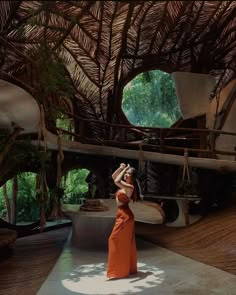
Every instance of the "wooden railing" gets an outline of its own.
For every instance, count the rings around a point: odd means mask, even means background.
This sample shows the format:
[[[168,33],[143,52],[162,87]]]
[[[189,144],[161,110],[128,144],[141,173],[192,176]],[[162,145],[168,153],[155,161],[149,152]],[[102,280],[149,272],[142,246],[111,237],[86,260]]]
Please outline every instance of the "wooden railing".
[[[114,124],[98,120],[91,120],[80,117],[70,113],[67,114],[73,116],[79,127],[79,134],[74,133],[60,128],[58,128],[58,132],[65,135],[70,135],[71,140],[86,143],[100,145],[113,146],[130,149],[140,150],[155,151],[163,153],[172,153],[183,154],[187,147],[188,152],[194,154],[195,156],[202,155],[207,158],[215,158],[217,154],[222,155],[236,156],[236,151],[218,150],[215,149],[215,140],[218,135],[225,135],[236,136],[236,133],[212,129],[178,128],[167,128],[145,127],[130,125],[118,124]],[[104,136],[100,138],[89,138],[85,136],[87,127],[86,125],[90,124],[93,123],[100,127]],[[200,148],[200,134],[203,134],[208,140],[208,144],[204,148]],[[105,135],[109,134],[108,130],[112,130],[112,133],[116,135],[115,139]],[[132,138],[133,136],[134,140],[129,141],[128,138]],[[151,142],[155,140],[155,144]],[[171,146],[171,141],[174,142]],[[199,146],[197,143],[199,140]]]

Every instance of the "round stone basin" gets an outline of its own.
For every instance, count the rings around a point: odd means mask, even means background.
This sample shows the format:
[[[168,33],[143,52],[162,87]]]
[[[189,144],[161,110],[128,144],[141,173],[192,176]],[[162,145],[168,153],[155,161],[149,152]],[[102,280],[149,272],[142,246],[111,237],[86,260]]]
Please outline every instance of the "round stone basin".
[[[70,207],[71,210],[67,210],[65,205],[63,208],[66,214],[71,218],[72,222],[72,233],[71,242],[73,246],[81,248],[107,248],[108,239],[114,225],[117,210],[116,199],[101,199],[103,204],[109,208],[105,211],[86,211],[78,210],[77,212],[71,209],[71,204]],[[135,221],[154,224],[162,224],[164,221],[164,213],[159,205],[156,204],[156,203],[144,201],[133,203],[131,201],[129,205],[135,217]]]

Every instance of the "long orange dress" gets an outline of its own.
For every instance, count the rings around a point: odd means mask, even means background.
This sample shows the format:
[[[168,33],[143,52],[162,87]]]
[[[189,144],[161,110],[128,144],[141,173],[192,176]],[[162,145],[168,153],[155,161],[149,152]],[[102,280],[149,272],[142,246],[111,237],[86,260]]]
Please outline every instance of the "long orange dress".
[[[134,216],[128,205],[130,200],[130,198],[123,192],[119,190],[116,192],[116,196],[120,202],[124,203],[124,205],[118,207],[115,224],[111,233],[108,244],[109,250],[108,256],[107,277],[110,278],[122,278],[127,277],[131,274],[137,273],[137,255],[135,237],[135,229]]]

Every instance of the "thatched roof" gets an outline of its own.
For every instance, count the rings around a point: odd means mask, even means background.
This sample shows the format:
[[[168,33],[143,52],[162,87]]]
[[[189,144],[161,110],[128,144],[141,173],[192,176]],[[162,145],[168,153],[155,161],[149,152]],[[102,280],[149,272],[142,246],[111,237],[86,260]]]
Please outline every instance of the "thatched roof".
[[[40,65],[48,57],[42,55],[42,44],[47,44],[46,51],[54,54],[54,58],[60,58],[66,69],[66,73],[73,86],[73,98],[71,102],[64,96],[48,97],[43,105],[49,106],[62,105],[75,114],[106,121],[108,114],[118,110],[120,121],[122,116],[120,105],[123,86],[138,73],[154,69],[159,69],[171,73],[175,71],[206,73],[216,77],[218,81],[217,92],[236,76],[236,1],[90,1],[0,1],[0,49],[1,53],[0,66],[0,77],[21,86],[36,96],[41,72]]]

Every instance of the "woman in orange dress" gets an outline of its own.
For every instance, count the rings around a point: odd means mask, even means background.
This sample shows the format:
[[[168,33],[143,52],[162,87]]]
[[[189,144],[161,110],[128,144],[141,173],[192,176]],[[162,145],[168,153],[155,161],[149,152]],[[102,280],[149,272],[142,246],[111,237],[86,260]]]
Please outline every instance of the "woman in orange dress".
[[[113,228],[112,232],[109,238],[108,246],[109,250],[108,256],[107,277],[109,279],[115,279],[127,277],[131,274],[137,273],[137,258],[135,238],[135,227],[134,216],[128,205],[131,199],[136,202],[139,192],[139,188],[136,181],[136,172],[135,168],[129,166],[122,163],[118,169],[113,173],[112,177],[115,183],[120,189],[116,193],[116,200],[118,208],[115,224]]]

